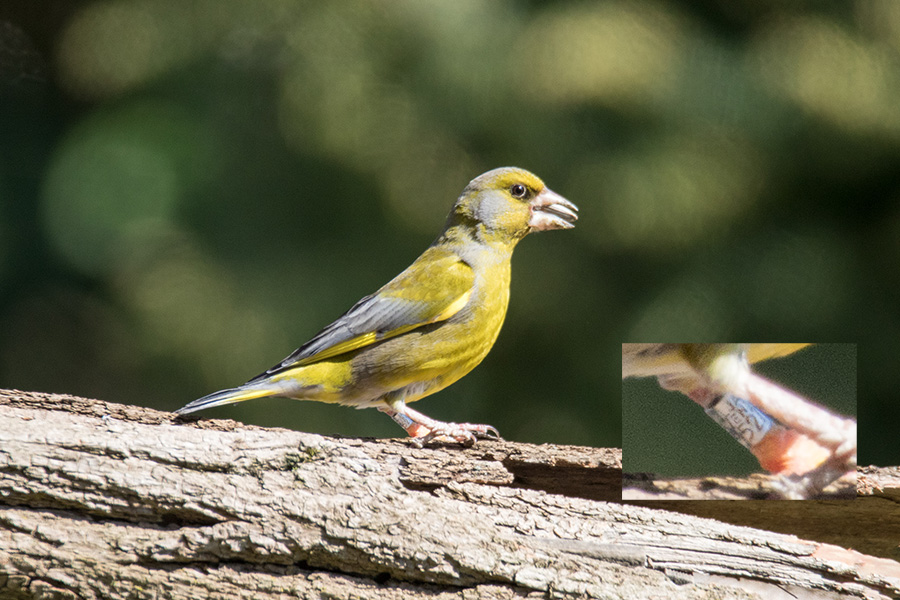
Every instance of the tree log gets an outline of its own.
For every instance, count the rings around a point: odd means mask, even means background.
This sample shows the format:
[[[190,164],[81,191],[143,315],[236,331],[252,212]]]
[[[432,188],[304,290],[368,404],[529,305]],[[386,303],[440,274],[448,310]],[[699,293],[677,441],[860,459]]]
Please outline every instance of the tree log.
[[[751,500],[778,499],[780,495],[779,483],[781,476],[768,473],[755,473],[745,477],[721,476],[687,477],[669,477],[648,473],[623,473],[623,500]],[[857,497],[857,485],[852,473],[833,482],[813,498],[818,499],[847,500]]]
[[[618,503],[622,458],[617,450],[480,441],[473,447],[446,446],[415,448],[406,440],[347,439],[248,426],[221,420],[181,421],[170,413],[68,396],[0,391],[0,599],[111,599],[428,598],[434,600],[498,598],[762,598],[845,597],[890,598],[900,594],[900,563],[789,536],[666,511]]]

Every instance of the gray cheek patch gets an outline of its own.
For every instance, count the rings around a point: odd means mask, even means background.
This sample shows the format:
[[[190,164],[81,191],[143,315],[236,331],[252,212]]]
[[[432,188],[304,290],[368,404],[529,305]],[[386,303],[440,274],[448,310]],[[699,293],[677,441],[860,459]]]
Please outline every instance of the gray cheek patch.
[[[507,212],[508,208],[507,202],[496,192],[488,192],[478,205],[476,211],[476,218],[482,223],[492,223],[498,221],[500,216]]]

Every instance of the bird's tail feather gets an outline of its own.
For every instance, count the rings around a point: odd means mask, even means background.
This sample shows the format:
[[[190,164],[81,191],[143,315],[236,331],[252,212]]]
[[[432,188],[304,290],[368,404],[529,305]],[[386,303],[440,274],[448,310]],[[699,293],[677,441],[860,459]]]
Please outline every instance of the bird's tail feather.
[[[221,390],[195,400],[174,412],[178,414],[186,414],[212,407],[241,402],[253,399],[276,395],[280,393],[282,389],[269,386],[252,385]]]

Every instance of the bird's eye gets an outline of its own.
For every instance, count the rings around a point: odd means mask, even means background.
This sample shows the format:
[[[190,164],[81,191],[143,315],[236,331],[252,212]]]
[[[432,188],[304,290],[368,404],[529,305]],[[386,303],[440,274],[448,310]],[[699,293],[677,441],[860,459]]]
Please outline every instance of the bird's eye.
[[[527,192],[526,186],[522,184],[515,184],[511,186],[510,191],[511,195],[516,198],[524,198]]]

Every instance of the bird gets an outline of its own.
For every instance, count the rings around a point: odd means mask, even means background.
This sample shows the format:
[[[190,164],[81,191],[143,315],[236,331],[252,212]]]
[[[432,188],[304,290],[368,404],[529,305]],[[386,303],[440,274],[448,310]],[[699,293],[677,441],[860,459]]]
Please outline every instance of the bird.
[[[708,414],[754,453],[764,469],[777,474],[796,477],[784,483],[785,497],[803,498],[818,492],[832,481],[855,469],[857,460],[856,421],[836,414],[752,372],[751,365],[764,360],[786,356],[812,345],[807,343],[732,343],[680,344],[624,343],[622,347],[622,378],[655,376],[663,388],[681,392],[705,408]]]
[[[440,422],[406,406],[443,389],[465,376],[485,358],[499,335],[509,303],[512,253],[518,242],[531,232],[573,228],[578,216],[578,206],[548,188],[541,179],[529,171],[515,167],[504,167],[485,172],[468,183],[453,205],[441,234],[411,265],[377,291],[363,298],[279,363],[240,386],[211,393],[175,411],[180,415],[222,405],[273,396],[347,405],[359,408],[376,407],[397,422],[418,443],[449,440],[470,445],[478,438],[501,437],[491,425]]]

